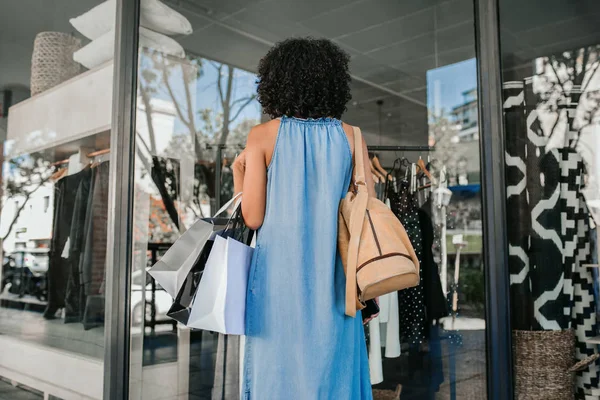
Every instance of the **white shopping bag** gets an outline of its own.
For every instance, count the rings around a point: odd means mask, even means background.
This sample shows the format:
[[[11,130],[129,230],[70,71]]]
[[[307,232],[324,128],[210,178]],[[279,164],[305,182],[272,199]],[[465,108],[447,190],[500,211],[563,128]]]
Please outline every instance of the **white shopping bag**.
[[[211,239],[215,231],[218,229],[210,219],[205,220],[200,219],[189,228],[183,234],[169,249],[158,262],[151,267],[148,272],[165,290],[174,300],[183,285],[186,278],[198,259],[207,241]],[[221,214],[240,198],[241,192],[228,202],[212,217],[215,218]],[[240,206],[238,201],[236,207]]]
[[[254,249],[234,239],[217,236],[207,262],[191,308],[188,326],[193,328],[208,330],[225,334],[241,335],[245,334],[245,305],[249,271]]]

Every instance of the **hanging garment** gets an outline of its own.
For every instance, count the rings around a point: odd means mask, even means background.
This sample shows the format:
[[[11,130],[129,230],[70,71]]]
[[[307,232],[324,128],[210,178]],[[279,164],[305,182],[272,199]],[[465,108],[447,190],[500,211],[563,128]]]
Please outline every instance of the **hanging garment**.
[[[434,234],[433,225],[431,219],[425,210],[422,207],[418,212],[423,241],[423,254],[421,268],[423,275],[423,290],[427,315],[427,322],[429,326],[435,321],[448,315],[449,312],[447,302],[443,292],[437,263],[435,263],[433,253]],[[430,206],[430,200],[423,205],[426,207]]]
[[[400,332],[398,302],[398,291],[383,295],[379,297],[380,309],[380,315],[378,319],[381,326],[381,342],[383,347],[385,347],[385,358],[396,358],[401,355]]]
[[[377,317],[369,322],[369,341],[368,345],[369,349],[369,367],[371,384],[376,385],[384,381],[383,374],[382,355],[380,327],[380,317]]]
[[[108,208],[109,163],[105,162],[94,168],[92,186],[88,200],[87,213],[85,221],[85,233],[83,253],[80,260],[81,282],[84,288],[86,298],[83,319],[85,329],[89,329],[104,323],[104,287],[106,267],[107,226]]]
[[[75,199],[70,232],[68,242],[69,275],[66,295],[65,318],[65,323],[82,321],[82,306],[85,296],[81,283],[80,274],[80,262],[84,241],[84,228],[88,202],[92,181],[92,170],[88,168],[82,172],[83,177],[79,185]]]
[[[345,316],[345,278],[342,264],[337,249],[337,220],[339,203],[348,191],[352,169],[352,156],[346,135],[339,120],[333,119],[304,120],[284,117],[281,121],[277,141],[268,171],[266,216],[259,232],[251,270],[247,295],[246,334],[243,399],[247,400],[294,399],[340,399],[349,400],[372,399],[367,352],[361,314],[353,318]]]
[[[423,274],[422,267],[420,267],[420,283],[418,286],[402,290],[398,292],[399,303],[400,329],[402,341],[406,342],[410,345],[417,345],[421,343],[425,340],[425,328],[426,314],[425,301],[423,291]],[[420,263],[422,264],[423,242],[419,220],[418,207],[415,196],[410,191],[410,183],[404,180],[402,180],[398,194],[391,190],[388,194],[392,211],[399,218],[406,230]]]
[[[70,235],[75,199],[81,180],[85,178],[89,172],[84,170],[74,174],[66,176],[58,181],[55,185],[53,229],[52,238],[50,242],[49,265],[47,274],[48,286],[48,305],[44,313],[44,318],[50,319],[54,318],[57,311],[65,306],[65,302],[68,282],[70,273],[70,266],[68,257],[63,257],[65,246]]]

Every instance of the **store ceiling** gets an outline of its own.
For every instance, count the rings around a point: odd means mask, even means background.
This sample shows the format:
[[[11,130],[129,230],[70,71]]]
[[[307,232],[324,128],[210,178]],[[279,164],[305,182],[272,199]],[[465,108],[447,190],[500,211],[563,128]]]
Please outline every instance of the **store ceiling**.
[[[345,119],[372,134],[379,134],[379,117],[381,112],[381,139],[372,138],[371,143],[394,144],[427,144],[427,91],[426,72],[431,69],[474,57],[474,34],[472,0],[455,0],[443,2],[435,0],[414,0],[410,1],[384,0],[373,1],[319,0],[226,0],[172,0],[168,3],[188,16],[194,27],[194,34],[180,40],[188,51],[226,62],[251,71],[255,70],[258,62],[272,44],[291,36],[325,37],[333,40],[352,55],[351,70],[353,77],[353,98]],[[384,100],[381,109],[377,104],[377,100]]]
[[[346,118],[350,123],[359,124],[372,134],[380,133],[378,116],[382,115],[380,139],[372,138],[371,143],[392,144],[424,144],[427,140],[427,71],[474,57],[473,0],[354,0],[167,0],[166,2],[188,17],[194,28],[194,34],[176,39],[182,43],[187,51],[253,71],[261,57],[273,43],[291,36],[310,36],[331,38],[352,55],[353,99]],[[502,0],[503,21],[503,48],[509,56],[504,59],[505,66],[529,65],[534,57],[563,50],[572,45],[597,44],[600,38],[600,12],[597,0],[581,0],[576,8],[563,0],[532,1]],[[74,31],[67,20],[97,5],[99,0],[62,0],[58,1],[20,0],[9,2],[0,14],[0,87],[8,85],[29,85],[29,70],[23,67],[29,65],[34,37],[40,31]],[[376,100],[384,100],[380,115]]]

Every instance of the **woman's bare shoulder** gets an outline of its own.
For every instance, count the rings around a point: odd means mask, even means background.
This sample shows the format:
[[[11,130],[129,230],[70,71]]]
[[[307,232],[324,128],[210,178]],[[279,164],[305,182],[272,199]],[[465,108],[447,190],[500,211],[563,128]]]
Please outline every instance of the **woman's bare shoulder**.
[[[276,119],[272,120],[258,125],[252,128],[248,136],[247,147],[256,149],[264,153],[266,165],[270,164],[280,124],[280,120]]]

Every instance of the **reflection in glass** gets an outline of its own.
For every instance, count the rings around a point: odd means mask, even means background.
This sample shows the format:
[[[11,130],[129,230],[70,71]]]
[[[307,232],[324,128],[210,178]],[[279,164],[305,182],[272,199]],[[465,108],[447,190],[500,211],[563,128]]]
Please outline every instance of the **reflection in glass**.
[[[196,219],[211,216],[232,194],[231,162],[243,147],[251,127],[266,120],[257,101],[254,70],[271,45],[292,35],[328,37],[351,54],[352,97],[343,121],[361,127],[370,150],[379,195],[389,203],[403,222],[418,221],[412,236],[420,242],[424,283],[418,295],[400,294],[396,300],[387,298],[387,317],[396,314],[396,322],[382,317],[365,328],[371,360],[371,379],[377,394],[392,397],[400,389],[403,399],[485,398],[485,336],[478,109],[472,2],[461,0],[446,2],[410,2],[387,7],[372,1],[347,4],[336,0],[317,3],[288,0],[281,4],[252,2],[240,7],[235,1],[209,2],[194,0],[168,4],[190,23],[193,30],[173,37],[185,50],[185,58],[168,55],[157,46],[141,45],[138,80],[134,264],[131,398],[239,398],[242,347],[238,338],[190,330],[166,317],[170,299],[146,271]],[[422,301],[418,320],[408,316],[407,305]],[[410,211],[397,205],[405,200],[411,204]]]
[[[597,200],[600,196],[597,179],[597,165],[600,81],[599,36],[598,26],[587,21],[598,16],[600,9],[597,5],[582,9],[566,3],[556,3],[551,12],[546,12],[547,3],[533,2],[528,6],[541,10],[526,25],[509,10],[513,6],[501,1],[505,135],[510,287],[516,382],[515,397],[528,397],[535,394],[539,388],[552,384],[552,396],[582,398],[597,397],[600,380],[600,364],[594,359],[598,353],[597,341],[598,283],[598,251],[596,236],[598,217]],[[576,362],[582,362],[583,367],[573,375],[563,376],[559,373],[549,373],[535,385],[522,385],[534,369],[551,367],[548,371],[558,371],[570,368]],[[548,365],[541,365],[533,361],[543,353]],[[560,353],[568,356],[556,358]]]
[[[108,166],[112,101],[113,46],[101,46],[105,57],[95,65],[89,56],[97,60],[99,36],[114,37],[113,22],[93,24],[97,32],[90,34],[90,22],[98,22],[100,18],[90,18],[89,11],[102,1],[98,0],[75,2],[61,0],[51,4],[16,2],[2,13],[0,28],[0,138],[2,144],[2,167],[0,229],[2,264],[0,275],[0,398],[101,398],[103,391],[105,293],[107,265]],[[106,2],[103,9],[114,18],[115,2]],[[19,385],[5,387],[5,378]]]

